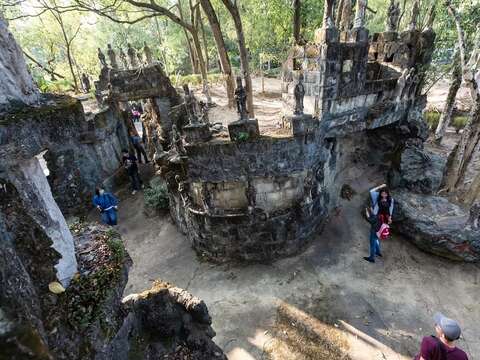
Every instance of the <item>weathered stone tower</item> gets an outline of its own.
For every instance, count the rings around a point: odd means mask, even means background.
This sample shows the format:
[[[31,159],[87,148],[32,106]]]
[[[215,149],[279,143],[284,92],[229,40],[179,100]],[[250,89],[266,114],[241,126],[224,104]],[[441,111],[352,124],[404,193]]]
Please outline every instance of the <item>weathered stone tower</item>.
[[[422,68],[429,63],[433,48],[434,33],[430,30],[422,31],[414,29],[403,32],[385,32],[369,36],[362,19],[357,19],[353,29],[341,32],[327,18],[323,27],[317,31],[314,43],[293,49],[284,72],[284,97],[288,110],[283,122],[290,135],[286,137],[262,136],[249,128],[249,123],[240,121],[229,127],[230,140],[215,138],[208,141],[194,141],[185,146],[185,153],[175,158],[165,170],[171,195],[171,212],[178,225],[191,241],[193,246],[199,253],[219,261],[232,259],[266,261],[295,253],[303,249],[315,233],[319,232],[336,203],[341,182],[341,170],[347,166],[351,156],[357,151],[370,152],[369,134],[385,127],[403,128],[404,133],[396,139],[420,138],[425,135],[421,113],[426,101],[420,94],[423,80]],[[304,78],[304,113],[290,115],[293,107],[293,91],[301,73]]]

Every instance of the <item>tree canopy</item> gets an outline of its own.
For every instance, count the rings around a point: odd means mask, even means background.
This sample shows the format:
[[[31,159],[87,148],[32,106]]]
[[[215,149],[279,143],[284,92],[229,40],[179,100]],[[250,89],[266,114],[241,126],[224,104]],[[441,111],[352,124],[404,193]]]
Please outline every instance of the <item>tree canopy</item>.
[[[97,47],[104,49],[111,43],[114,49],[123,48],[129,43],[139,50],[145,41],[152,50],[155,58],[161,60],[169,74],[190,74],[196,70],[191,60],[191,51],[195,52],[190,34],[179,24],[181,8],[184,21],[188,26],[192,26],[191,13],[198,5],[196,0],[157,0],[153,1],[119,0],[4,0],[0,8],[10,23],[10,27],[25,53],[35,79],[42,90],[64,91],[75,86],[74,74],[78,79],[83,72],[96,77],[100,69],[97,57]],[[277,65],[283,62],[293,41],[293,21],[294,11],[291,0],[236,0],[242,20],[246,46],[249,53],[250,70],[255,71],[263,63],[269,61]],[[429,9],[436,3],[434,29],[437,34],[434,62],[448,64],[452,62],[453,52],[457,39],[455,25],[445,6],[434,0],[421,0],[420,5],[420,24],[424,26]],[[240,58],[234,21],[221,0],[211,0],[221,25],[226,49],[235,72],[239,72]],[[323,0],[301,0],[301,36],[308,41],[312,41],[314,31],[322,25]],[[480,18],[480,0],[455,0],[454,3],[460,13],[467,44],[471,46]],[[203,33],[200,37],[209,72],[219,72],[218,53],[210,26],[203,11],[199,11],[199,19]],[[370,33],[384,31],[388,3],[384,0],[370,0],[367,23]],[[399,0],[402,11],[400,29],[406,29],[411,15],[413,1]],[[154,11],[150,8],[153,4],[168,12]],[[70,52],[72,63],[70,68],[68,52]],[[59,23],[59,16],[64,28]]]

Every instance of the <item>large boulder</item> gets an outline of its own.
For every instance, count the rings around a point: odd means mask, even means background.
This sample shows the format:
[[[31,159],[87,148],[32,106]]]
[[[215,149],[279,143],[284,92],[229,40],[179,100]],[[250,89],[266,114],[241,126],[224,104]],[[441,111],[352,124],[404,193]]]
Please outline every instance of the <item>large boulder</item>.
[[[405,188],[415,193],[432,194],[437,192],[440,187],[443,175],[446,159],[429,151],[415,147],[408,147],[401,153],[400,163],[398,171],[392,171],[390,180],[391,186]]]
[[[470,262],[480,262],[480,229],[473,229],[469,222],[469,213],[443,197],[410,193],[403,190],[394,194],[397,204],[394,216],[396,230],[405,236],[421,249],[430,253],[455,260]]]

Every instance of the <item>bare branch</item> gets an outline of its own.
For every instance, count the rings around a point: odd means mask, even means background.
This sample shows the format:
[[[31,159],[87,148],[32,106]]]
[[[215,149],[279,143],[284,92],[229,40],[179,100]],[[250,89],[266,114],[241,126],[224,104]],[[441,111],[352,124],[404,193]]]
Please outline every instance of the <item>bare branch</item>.
[[[39,67],[44,70],[51,75],[53,75],[62,79],[65,79],[65,77],[60,74],[59,74],[43,65],[38,61],[30,55],[24,51],[23,52],[23,53],[28,59],[34,63]]]

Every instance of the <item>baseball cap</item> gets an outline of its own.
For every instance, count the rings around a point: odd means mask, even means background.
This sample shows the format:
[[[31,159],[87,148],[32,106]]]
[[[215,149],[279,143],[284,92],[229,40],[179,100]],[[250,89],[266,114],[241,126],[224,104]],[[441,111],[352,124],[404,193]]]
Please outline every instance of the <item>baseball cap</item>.
[[[454,320],[447,317],[440,313],[435,313],[434,318],[435,324],[439,326],[442,330],[444,334],[447,338],[452,340],[456,340],[460,337],[461,331],[461,329],[457,321]]]

